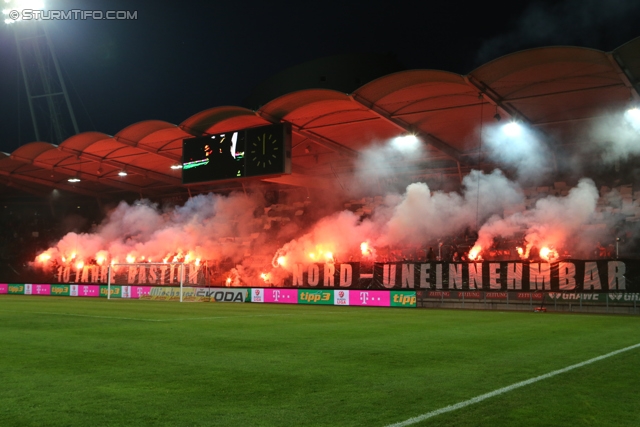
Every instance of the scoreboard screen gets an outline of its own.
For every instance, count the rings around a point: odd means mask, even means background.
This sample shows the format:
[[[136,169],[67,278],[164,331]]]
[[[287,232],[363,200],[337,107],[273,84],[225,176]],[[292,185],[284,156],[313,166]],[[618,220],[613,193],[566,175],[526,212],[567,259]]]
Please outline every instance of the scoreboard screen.
[[[183,184],[190,184],[253,177],[287,174],[291,173],[291,128],[289,124],[279,124],[253,128],[187,139],[183,139],[183,147],[182,180]]]

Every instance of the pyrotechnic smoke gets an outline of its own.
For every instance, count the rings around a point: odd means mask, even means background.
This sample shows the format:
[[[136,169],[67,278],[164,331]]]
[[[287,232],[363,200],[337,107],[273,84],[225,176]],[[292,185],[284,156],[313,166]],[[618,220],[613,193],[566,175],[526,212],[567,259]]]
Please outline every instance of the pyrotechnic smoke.
[[[424,143],[415,137],[406,136],[395,138],[385,143],[374,143],[362,151],[355,163],[355,179],[349,189],[352,193],[356,194],[372,190],[379,193],[380,189],[379,184],[384,181],[388,187],[389,181],[394,181],[401,175],[406,177],[419,169],[419,165],[415,163],[424,157]]]
[[[531,210],[504,216],[504,212],[522,210],[526,199],[519,184],[506,178],[498,169],[488,174],[474,170],[464,177],[459,192],[432,191],[425,182],[413,182],[398,191],[390,191],[382,197],[360,199],[358,212],[333,208],[345,195],[327,192],[328,204],[319,199],[307,210],[303,218],[297,214],[282,218],[282,206],[274,210],[277,214],[270,217],[262,195],[233,194],[229,196],[201,195],[189,199],[184,206],[163,210],[148,201],[140,201],[132,205],[123,202],[91,233],[69,233],[37,259],[38,265],[149,262],[233,261],[233,268],[227,267],[225,279],[229,285],[261,286],[267,283],[280,285],[297,264],[344,262],[355,260],[372,260],[384,248],[426,248],[436,240],[458,235],[466,230],[479,230],[477,248],[488,249],[496,237],[525,236],[527,249],[548,247],[550,252],[570,248],[575,255],[594,247],[604,228],[590,228],[599,198],[595,185],[590,179],[583,179],[565,197],[551,196],[539,199]],[[401,170],[405,179],[410,180],[413,167],[420,168],[415,159],[424,159],[423,144],[414,138],[405,138],[367,149],[358,161],[351,191],[362,194],[373,189],[377,180],[396,177],[397,170]],[[488,127],[484,136],[490,156],[495,160],[516,168],[520,177],[540,176],[551,155],[534,132],[523,128],[520,134],[505,134],[501,127]],[[635,154],[628,140],[618,139],[626,141],[616,153]],[[611,125],[604,129],[611,134]],[[280,226],[271,228],[272,221]]]
[[[523,124],[512,122],[507,124],[487,126],[484,131],[482,137],[490,158],[502,165],[514,168],[519,178],[526,180],[543,179],[552,169],[553,156],[538,133]]]
[[[381,246],[392,245],[404,242],[410,244],[420,244],[431,239],[449,236],[467,228],[476,229],[477,223],[481,224],[487,217],[496,212],[502,212],[505,208],[522,203],[523,195],[517,184],[510,181],[497,169],[488,175],[474,170],[463,179],[462,192],[431,192],[425,183],[416,183],[408,186],[404,195],[392,209],[392,214],[381,226],[381,234],[376,243]]]
[[[351,254],[359,253],[361,243],[368,240],[377,233],[375,222],[370,220],[361,220],[359,216],[349,211],[342,211],[322,219],[307,233],[302,236],[287,243],[276,252],[275,260],[281,256],[285,256],[286,262],[283,266],[286,270],[295,263],[306,264],[316,262],[348,261]]]
[[[640,112],[637,108],[621,112],[607,115],[598,120],[591,129],[589,136],[595,142],[596,146],[605,162],[610,163],[621,160],[627,160],[630,156],[640,154]]]
[[[512,237],[519,233],[524,233],[527,244],[527,249],[548,247],[553,250],[563,249],[570,242],[575,254],[594,247],[600,236],[596,233],[588,233],[585,227],[593,220],[598,199],[598,192],[592,180],[588,179],[582,179],[575,188],[571,189],[566,197],[549,196],[538,200],[533,209],[503,217],[495,216],[482,226],[479,232],[479,238],[475,245],[485,250],[491,246],[495,237]]]
[[[382,203],[374,208],[369,218],[363,219],[349,211],[340,212],[322,219],[306,234],[289,242],[279,249],[274,258],[283,257],[287,260],[281,267],[288,269],[295,263],[327,262],[327,253],[331,253],[331,258],[347,262],[352,254],[360,254],[362,242],[371,242],[373,247],[419,245],[424,245],[436,238],[446,237],[462,231],[468,227],[475,230],[477,220],[482,223],[487,217],[506,208],[522,203],[523,195],[518,185],[509,180],[500,171],[496,170],[487,175],[479,171],[474,171],[463,179],[462,193],[433,191],[424,183],[413,183],[408,186],[404,194],[388,194]]]
[[[155,205],[147,201],[139,201],[132,205],[123,202],[111,212],[99,227],[92,233],[69,233],[45,253],[45,258],[53,262],[64,263],[73,259],[87,262],[132,262],[151,261],[155,262],[172,261],[218,260],[227,257],[241,257],[245,249],[244,245],[251,237],[255,210],[262,207],[261,197],[248,197],[242,194],[233,194],[227,197],[210,194],[193,197],[183,206],[164,212]]]

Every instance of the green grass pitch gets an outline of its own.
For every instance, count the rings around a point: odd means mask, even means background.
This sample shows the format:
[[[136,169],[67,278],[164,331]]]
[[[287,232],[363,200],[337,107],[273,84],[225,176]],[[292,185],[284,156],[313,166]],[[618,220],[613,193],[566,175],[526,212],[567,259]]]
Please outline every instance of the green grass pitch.
[[[0,426],[386,426],[640,342],[640,317],[626,316],[513,312],[207,303],[189,303],[20,296],[0,296]],[[640,352],[638,348],[416,424],[422,426],[640,426]]]

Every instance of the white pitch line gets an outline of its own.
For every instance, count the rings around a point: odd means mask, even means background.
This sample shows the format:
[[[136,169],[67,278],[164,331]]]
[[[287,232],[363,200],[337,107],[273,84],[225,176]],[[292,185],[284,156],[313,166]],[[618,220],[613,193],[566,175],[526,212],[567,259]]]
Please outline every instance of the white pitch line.
[[[414,417],[398,423],[388,425],[385,427],[402,427],[409,426],[444,413],[451,412],[513,390],[581,367],[588,365],[624,352],[640,347],[640,343],[634,345],[605,354],[561,369],[510,385],[456,404],[452,405],[430,412]]]

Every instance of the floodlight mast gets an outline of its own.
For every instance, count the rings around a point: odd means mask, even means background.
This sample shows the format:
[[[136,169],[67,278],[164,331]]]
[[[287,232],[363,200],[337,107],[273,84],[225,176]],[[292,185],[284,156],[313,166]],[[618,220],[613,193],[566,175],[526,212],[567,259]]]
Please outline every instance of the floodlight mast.
[[[79,133],[77,122],[52,42],[45,27],[36,19],[22,20],[24,10],[35,11],[44,11],[44,2],[39,0],[4,0],[3,9],[3,16],[8,17],[3,21],[13,29],[15,38],[19,62],[26,93],[36,140],[58,144],[70,136]],[[73,133],[68,131],[69,125],[73,128]],[[37,14],[30,15],[35,18]]]

